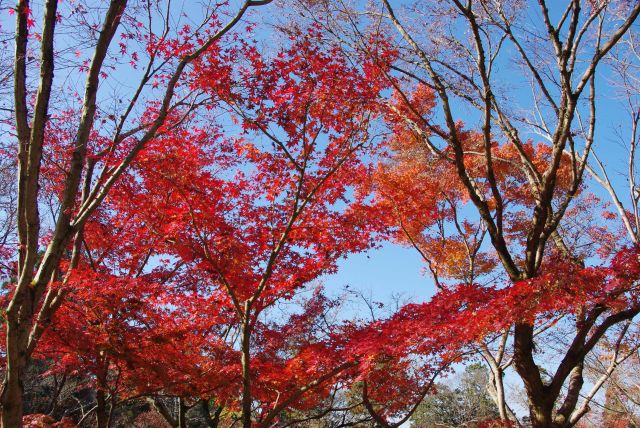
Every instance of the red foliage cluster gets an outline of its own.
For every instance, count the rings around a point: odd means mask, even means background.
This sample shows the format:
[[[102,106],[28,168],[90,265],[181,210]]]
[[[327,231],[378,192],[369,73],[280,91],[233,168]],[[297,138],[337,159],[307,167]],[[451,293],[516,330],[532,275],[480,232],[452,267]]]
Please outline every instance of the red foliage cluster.
[[[370,119],[379,113],[378,95],[385,85],[383,76],[374,74],[379,68],[352,64],[336,48],[323,48],[313,30],[304,35],[298,34],[272,59],[264,58],[255,47],[247,45],[235,52],[245,59],[232,64],[213,51],[196,64],[189,78],[193,88],[213,94],[220,102],[209,118],[182,125],[177,110],[159,137],[149,142],[84,229],[84,251],[80,265],[62,286],[68,287],[67,300],[44,337],[35,357],[55,360],[50,370],[88,376],[94,387],[121,399],[155,393],[213,399],[230,410],[238,409],[243,390],[239,337],[247,331],[251,338],[251,395],[265,416],[284,401],[287,408],[312,409],[328,396],[337,379],[355,378],[352,368],[360,358],[348,344],[350,324],[338,325],[330,332],[323,327],[323,316],[335,305],[313,282],[336,270],[339,259],[371,247],[385,226],[368,201],[355,192],[373,170],[363,153],[375,151],[368,133]],[[51,167],[44,171],[52,196],[59,192],[60,172],[55,155],[70,149],[64,120],[56,120],[50,130]],[[237,123],[241,137],[228,137],[214,120],[223,111]],[[281,318],[270,314],[278,302],[286,302],[293,309]],[[91,142],[93,150],[100,151],[100,137],[96,134]],[[311,297],[300,299],[297,295],[313,289]],[[110,154],[116,162],[121,155],[119,151]],[[313,385],[314,394],[304,394]]]
[[[597,263],[585,267],[557,251],[549,251],[539,275],[527,280],[508,282],[495,254],[483,242],[485,232],[479,219],[461,215],[469,196],[460,180],[442,179],[457,176],[452,150],[424,143],[444,131],[425,125],[436,103],[432,90],[419,85],[407,103],[398,93],[388,106],[379,100],[389,83],[384,68],[363,58],[355,65],[337,47],[323,45],[318,29],[294,32],[287,45],[268,59],[253,44],[239,43],[226,50],[214,43],[195,64],[183,84],[212,98],[209,114],[186,123],[179,108],[173,110],[155,138],[149,142],[83,229],[81,263],[67,278],[55,278],[52,287],[66,287],[67,303],[58,310],[34,357],[55,361],[49,371],[82,375],[97,389],[122,399],[157,393],[215,400],[216,404],[237,412],[248,393],[261,421],[271,421],[283,411],[318,409],[338,382],[377,403],[386,403],[379,417],[395,418],[424,396],[436,376],[461,359],[472,345],[518,322],[550,321],[595,307],[619,312],[638,305],[635,287],[640,274],[640,249],[615,245],[615,234],[604,228],[589,231],[604,244],[575,258],[599,257]],[[389,318],[370,323],[342,322],[327,326],[325,315],[338,305],[317,284],[324,275],[335,273],[340,259],[371,248],[391,229],[396,239],[421,251],[441,289],[430,302],[406,305]],[[458,127],[467,173],[473,176],[480,192],[491,200],[492,185],[499,186],[507,211],[504,231],[510,246],[523,248],[527,237],[525,222],[536,200],[511,146],[492,145],[494,184],[484,176],[487,166],[481,134]],[[48,129],[45,194],[59,198],[74,141],[73,110],[53,116]],[[175,40],[147,38],[149,50],[169,61],[191,54],[203,41],[186,26]],[[382,116],[392,132],[382,148],[376,147],[370,134],[371,120]],[[128,155],[134,142],[126,139],[104,158],[104,172]],[[529,143],[523,148],[534,164],[544,165],[551,158],[548,146]],[[557,180],[558,193],[571,192],[570,161],[562,159]],[[24,426],[71,426],[40,414],[27,417]],[[90,137],[90,158],[110,146],[95,129]],[[140,120],[151,123],[158,114],[158,105],[150,104]],[[371,160],[381,154],[389,155],[385,163],[375,166]],[[483,421],[479,427],[505,426],[495,421]],[[233,138],[225,132],[231,128],[238,132]]]

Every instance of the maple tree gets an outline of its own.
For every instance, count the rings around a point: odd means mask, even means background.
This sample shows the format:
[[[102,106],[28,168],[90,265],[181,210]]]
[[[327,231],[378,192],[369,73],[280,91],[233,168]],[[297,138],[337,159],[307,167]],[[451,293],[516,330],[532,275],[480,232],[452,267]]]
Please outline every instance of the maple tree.
[[[232,318],[237,335],[241,366],[240,405],[243,426],[269,426],[282,411],[292,406],[310,406],[329,391],[328,381],[355,365],[351,358],[337,357],[342,339],[338,331],[327,333],[323,340],[313,329],[319,327],[312,321],[323,313],[325,303],[319,294],[305,304],[305,311],[280,324],[261,319],[278,301],[290,299],[297,291],[322,275],[334,271],[338,258],[371,247],[376,225],[371,219],[371,211],[364,201],[349,198],[348,193],[370,170],[359,154],[371,144],[367,125],[377,109],[377,99],[383,80],[373,74],[361,73],[368,66],[354,67],[336,50],[323,51],[313,42],[317,36],[312,28],[303,34],[292,34],[292,44],[270,60],[264,59],[251,45],[246,48],[247,64],[238,70],[235,84],[228,93],[217,93],[248,136],[216,144],[222,151],[214,163],[192,168],[198,175],[194,178],[181,173],[180,182],[169,181],[164,186],[176,186],[171,198],[161,208],[138,196],[140,204],[169,216],[157,232],[165,237],[168,252],[191,266],[192,274],[202,276],[202,293],[216,299],[211,304],[224,307]],[[208,90],[219,91],[220,86],[210,80],[216,69],[205,60],[197,71],[201,78],[196,84]],[[188,168],[178,165],[175,173],[149,165],[147,180],[159,169],[172,178]],[[313,388],[315,397],[307,404],[305,393]],[[159,176],[144,186],[158,186]],[[212,157],[205,153],[184,158]]]
[[[207,53],[194,65],[190,86],[220,100],[222,105],[196,120],[184,121],[148,142],[83,229],[82,252],[64,284],[54,283],[51,288],[68,287],[70,300],[59,309],[38,350],[37,357],[58,360],[51,371],[78,371],[89,377],[96,392],[96,426],[106,426],[118,399],[159,394],[179,397],[181,406],[187,400],[214,400],[219,409],[240,414],[244,426],[269,426],[285,412],[311,410],[330,395],[338,378],[353,377],[360,355],[347,353],[347,326],[327,330],[323,317],[334,304],[318,289],[284,320],[270,320],[275,305],[293,298],[323,275],[335,271],[339,258],[371,247],[384,226],[366,201],[349,193],[372,171],[361,155],[376,148],[368,126],[379,110],[378,96],[386,81],[375,66],[351,63],[336,49],[323,50],[318,41],[320,36],[313,28],[289,35],[289,45],[269,59],[248,43],[233,52],[247,60],[222,64],[220,55]],[[223,133],[215,118],[225,109],[244,135],[230,138]],[[56,193],[60,172],[54,168],[45,170],[47,190]],[[169,420],[173,419],[155,398],[153,404]],[[63,141],[66,136],[64,128],[51,133]],[[227,81],[221,84],[220,69],[228,70]],[[182,413],[173,424],[184,426]]]

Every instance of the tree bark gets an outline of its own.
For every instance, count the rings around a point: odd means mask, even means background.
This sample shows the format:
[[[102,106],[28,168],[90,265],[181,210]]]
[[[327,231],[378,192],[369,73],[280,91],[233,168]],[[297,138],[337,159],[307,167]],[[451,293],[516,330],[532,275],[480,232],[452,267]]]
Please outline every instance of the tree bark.
[[[23,403],[23,394],[24,390],[23,377],[27,363],[27,357],[24,351],[26,342],[27,335],[23,326],[17,326],[7,322],[7,363],[5,380],[3,384],[2,399],[2,427],[22,427]]]
[[[218,428],[220,420],[220,416],[223,410],[223,406],[219,406],[215,407],[214,416],[211,415],[211,411],[209,405],[209,400],[203,399],[199,401],[201,406],[201,411],[206,422],[209,428]]]
[[[251,335],[250,328],[250,306],[248,300],[245,304],[244,317],[242,328],[242,341],[241,345],[242,351],[242,356],[241,360],[243,385],[242,392],[242,401],[241,405],[242,413],[242,424],[243,428],[251,428],[252,424],[252,408],[251,410],[252,399],[250,371],[250,339]]]
[[[177,422],[178,428],[187,428],[186,417],[186,413],[188,409],[188,408],[185,404],[183,398],[179,397],[181,398],[178,398],[178,418]]]
[[[107,402],[106,398],[105,393],[102,389],[98,389],[96,393],[96,428],[108,428],[109,414],[107,410]]]

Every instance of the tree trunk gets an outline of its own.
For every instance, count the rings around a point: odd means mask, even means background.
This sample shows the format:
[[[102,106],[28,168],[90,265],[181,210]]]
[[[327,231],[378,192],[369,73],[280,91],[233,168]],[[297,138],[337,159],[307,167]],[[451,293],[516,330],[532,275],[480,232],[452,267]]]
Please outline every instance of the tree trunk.
[[[544,409],[536,408],[530,405],[530,412],[531,424],[532,428],[554,428],[556,427],[553,422],[553,418],[551,409]]]
[[[104,391],[102,389],[98,389],[96,393],[96,428],[108,428],[109,415],[107,411],[107,403]]]
[[[23,377],[27,365],[28,359],[25,351],[27,334],[19,323],[7,323],[6,343],[7,349],[7,364],[5,377],[2,394],[2,428],[14,428],[22,426],[23,404],[23,394],[24,390]]]
[[[252,424],[251,406],[252,402],[251,388],[250,369],[250,322],[249,305],[247,301],[245,307],[244,318],[242,328],[242,341],[241,345],[242,349],[242,359],[241,359],[243,383],[242,402],[242,424],[243,428],[251,428]]]
[[[209,405],[209,400],[204,399],[200,400],[201,410],[204,418],[209,428],[218,428],[220,420],[220,416],[222,412],[223,408],[222,406],[217,406],[214,413],[213,417],[212,417]]]
[[[505,421],[509,420],[509,417],[506,404],[503,379],[502,377],[503,373],[502,369],[489,363],[490,373],[490,384],[489,393],[498,409],[501,420]]]
[[[533,354],[535,347],[533,339],[534,335],[534,330],[532,325],[523,323],[517,323],[514,329],[514,352],[513,359],[515,369],[523,381],[527,396],[532,428],[553,428],[553,407],[557,397],[550,396],[549,392],[545,386],[541,376],[539,368],[534,361]]]
[[[177,422],[178,428],[187,428],[186,419],[186,413],[188,409],[186,405],[185,407],[184,401],[182,398],[178,398],[178,418]]]

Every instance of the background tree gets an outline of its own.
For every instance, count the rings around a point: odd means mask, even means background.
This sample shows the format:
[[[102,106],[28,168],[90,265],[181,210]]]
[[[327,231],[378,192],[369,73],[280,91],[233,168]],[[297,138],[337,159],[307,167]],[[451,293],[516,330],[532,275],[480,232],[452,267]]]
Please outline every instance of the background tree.
[[[473,427],[486,420],[493,420],[499,417],[498,409],[486,389],[489,384],[489,371],[481,365],[471,363],[460,375],[456,386],[450,381],[445,384],[437,384],[435,393],[427,397],[420,405],[411,420],[414,427],[427,428],[440,426]]]

